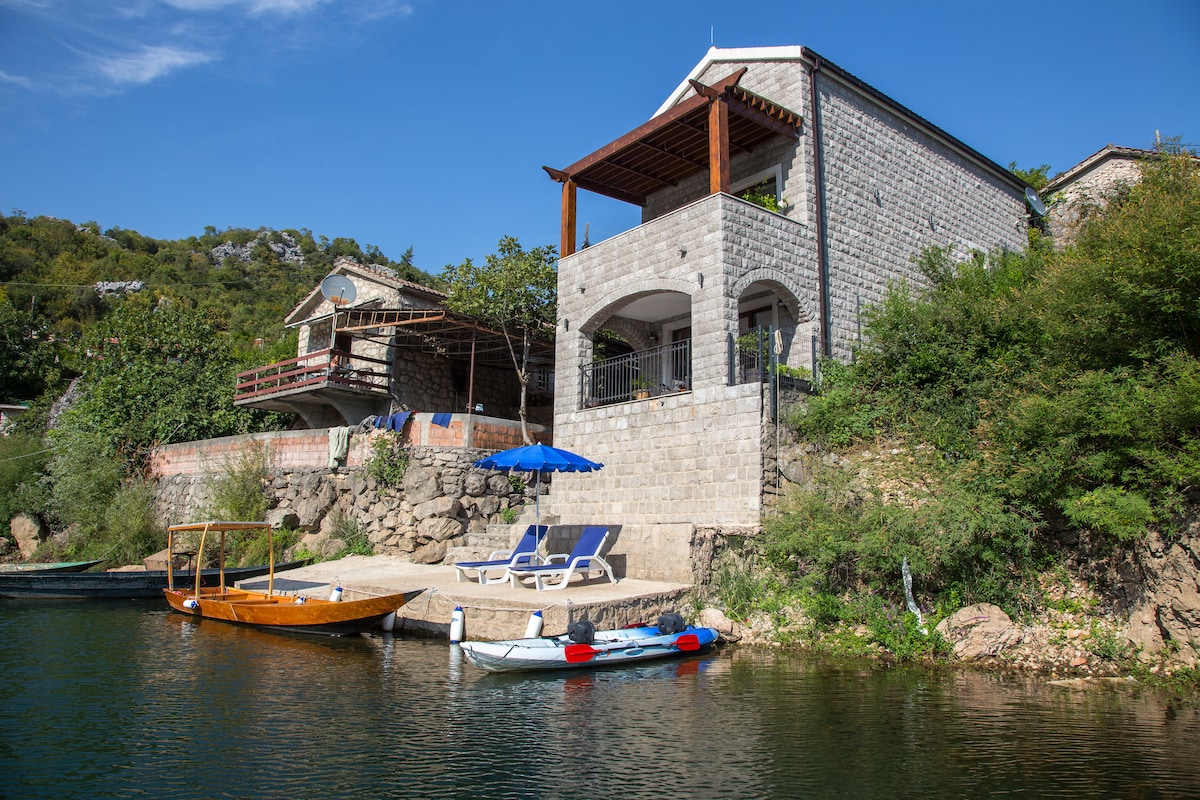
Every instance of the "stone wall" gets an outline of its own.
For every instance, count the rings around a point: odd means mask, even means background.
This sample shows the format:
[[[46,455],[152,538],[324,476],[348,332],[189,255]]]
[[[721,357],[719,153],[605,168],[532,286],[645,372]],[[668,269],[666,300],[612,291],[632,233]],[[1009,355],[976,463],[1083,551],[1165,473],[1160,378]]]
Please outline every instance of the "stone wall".
[[[306,550],[332,556],[345,547],[345,537],[356,530],[366,535],[376,552],[401,555],[416,563],[440,563],[454,548],[472,548],[471,534],[485,534],[490,523],[501,523],[501,513],[508,508],[522,509],[531,498],[502,474],[490,474],[472,467],[474,461],[492,452],[459,448],[420,447],[409,450],[410,460],[400,487],[381,486],[361,465],[332,471],[326,468],[274,466],[267,471],[268,522],[306,533],[301,543]],[[200,472],[189,474],[178,473],[160,477],[156,499],[158,513],[166,524],[195,521],[206,516],[213,474]],[[491,550],[490,541],[481,548]]]

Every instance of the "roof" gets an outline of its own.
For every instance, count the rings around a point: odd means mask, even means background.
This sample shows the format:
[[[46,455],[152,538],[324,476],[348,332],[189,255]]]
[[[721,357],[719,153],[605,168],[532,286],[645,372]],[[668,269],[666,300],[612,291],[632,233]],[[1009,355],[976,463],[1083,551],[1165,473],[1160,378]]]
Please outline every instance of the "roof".
[[[720,98],[729,104],[729,143],[731,153],[750,151],[766,140],[777,137],[797,138],[803,121],[799,114],[747,90],[737,83],[747,70],[742,67],[709,87],[692,79],[688,86],[694,94],[621,137],[562,170],[544,167],[551,177],[562,182],[570,179],[583,189],[639,205],[645,205],[648,194],[675,185],[689,176],[709,169],[709,107],[713,99]]]
[[[337,330],[358,338],[376,341],[401,350],[414,350],[430,355],[454,359],[471,359],[480,364],[513,364],[505,333],[483,326],[476,318],[442,309],[384,309],[350,308],[339,311]],[[534,339],[530,346],[530,364],[536,366],[553,363],[554,345],[551,339]]]
[[[1043,194],[1048,194],[1059,190],[1072,183],[1085,173],[1106,161],[1118,158],[1129,160],[1141,160],[1149,158],[1156,158],[1160,155],[1157,151],[1115,146],[1108,144],[1066,171],[1056,176],[1041,190]]]
[[[730,151],[749,150],[773,135],[798,136],[801,124],[800,115],[737,85],[747,68],[743,67],[707,88],[697,81],[713,64],[725,62],[744,63],[750,61],[796,61],[825,74],[871,99],[1016,189],[1023,190],[1027,185],[1010,171],[803,45],[724,49],[712,47],[646,123],[562,170],[543,167],[555,181],[573,180],[580,188],[643,206],[649,193],[675,184],[694,173],[708,169],[707,107],[711,97],[719,93],[730,102]]]
[[[326,275],[351,275],[395,289],[417,295],[422,295],[434,302],[440,303],[447,297],[444,293],[398,277],[390,270],[369,265],[363,265],[350,258],[342,257],[335,262],[334,268]],[[308,319],[314,309],[325,300],[319,283],[284,318],[285,326],[298,324]]]

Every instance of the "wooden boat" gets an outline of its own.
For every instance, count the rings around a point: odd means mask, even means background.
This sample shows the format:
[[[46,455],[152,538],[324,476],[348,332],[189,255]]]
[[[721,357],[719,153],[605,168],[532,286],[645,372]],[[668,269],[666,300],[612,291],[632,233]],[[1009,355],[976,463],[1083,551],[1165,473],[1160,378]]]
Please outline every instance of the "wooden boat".
[[[490,672],[499,672],[605,666],[681,655],[703,651],[719,640],[719,632],[712,628],[689,626],[674,633],[663,633],[657,626],[640,626],[614,630],[596,631],[590,643],[573,641],[568,634],[556,636],[490,642],[464,641],[459,646],[473,665]]]
[[[0,572],[0,597],[28,599],[148,599],[161,598],[169,583],[167,570],[149,570],[145,571],[115,571],[62,573],[34,572]],[[174,572],[174,579],[182,584],[194,584],[198,576],[202,587],[218,586],[222,580],[220,568],[201,569],[199,576],[192,570]],[[270,570],[269,564],[240,567],[225,567],[224,580],[229,583],[267,575]],[[306,559],[276,565],[274,569],[277,573],[305,565],[310,561]]]
[[[162,592],[172,609],[192,617],[211,619],[281,631],[338,636],[366,632],[375,627],[388,630],[397,610],[425,589],[352,600],[329,599],[280,595],[274,594],[274,570],[270,570],[266,593],[227,586],[223,579],[218,586],[205,587],[198,584],[176,586],[168,569],[169,587]],[[168,529],[170,550],[173,534],[183,531],[201,531],[198,553],[203,552],[205,538],[210,531],[220,534],[223,553],[225,533],[236,530],[267,528],[271,555],[270,561],[273,565],[273,545],[270,526],[264,522],[215,521],[172,526]],[[340,598],[340,588],[333,592]]]
[[[82,572],[101,563],[104,559],[88,561],[6,564],[0,564],[0,573],[69,573]]]

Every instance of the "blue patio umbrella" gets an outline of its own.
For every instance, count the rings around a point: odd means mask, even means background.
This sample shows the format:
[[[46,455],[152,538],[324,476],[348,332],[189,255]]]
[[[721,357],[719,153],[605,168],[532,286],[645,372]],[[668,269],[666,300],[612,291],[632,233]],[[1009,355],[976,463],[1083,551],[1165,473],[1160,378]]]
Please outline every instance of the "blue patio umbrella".
[[[539,444],[535,444],[506,450],[476,461],[474,466],[485,469],[493,469],[506,472],[535,472],[537,476],[535,483],[535,511],[538,525],[540,526],[540,504],[539,500],[540,476],[541,472],[589,472],[601,469],[603,465],[566,450]]]

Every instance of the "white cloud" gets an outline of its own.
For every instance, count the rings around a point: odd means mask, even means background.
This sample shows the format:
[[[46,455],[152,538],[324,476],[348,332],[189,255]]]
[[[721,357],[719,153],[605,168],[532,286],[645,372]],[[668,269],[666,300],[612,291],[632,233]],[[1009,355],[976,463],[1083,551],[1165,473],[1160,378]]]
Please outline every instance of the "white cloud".
[[[288,15],[307,13],[325,4],[329,0],[167,0],[167,4],[179,10],[195,12],[215,11],[227,9],[238,10],[251,15],[273,13]]]
[[[174,71],[214,60],[213,56],[204,53],[165,46],[145,46],[138,52],[120,56],[97,58],[96,65],[100,72],[116,85],[139,85],[149,83]]]
[[[12,84],[27,89],[33,88],[33,82],[29,79],[23,76],[17,75],[12,75],[0,69],[0,82]]]

